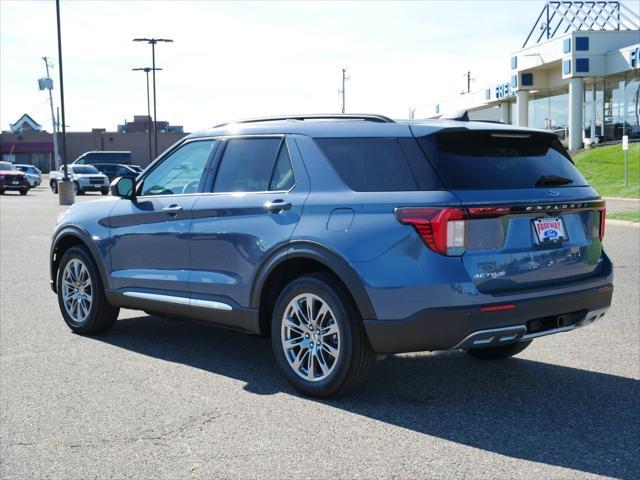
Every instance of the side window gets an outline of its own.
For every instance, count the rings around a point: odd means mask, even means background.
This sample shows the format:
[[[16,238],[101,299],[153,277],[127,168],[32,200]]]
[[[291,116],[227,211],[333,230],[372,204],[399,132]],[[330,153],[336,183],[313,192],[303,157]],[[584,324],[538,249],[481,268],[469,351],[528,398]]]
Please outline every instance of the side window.
[[[280,149],[273,172],[269,188],[272,191],[281,191],[288,190],[294,186],[294,177],[291,162],[286,144],[283,142]]]
[[[275,161],[282,138],[240,138],[228,140],[216,177],[214,185],[214,192],[259,192],[268,190]]]
[[[140,188],[141,195],[171,195],[196,193],[201,177],[216,141],[196,141],[185,144],[166,158],[145,177]]]

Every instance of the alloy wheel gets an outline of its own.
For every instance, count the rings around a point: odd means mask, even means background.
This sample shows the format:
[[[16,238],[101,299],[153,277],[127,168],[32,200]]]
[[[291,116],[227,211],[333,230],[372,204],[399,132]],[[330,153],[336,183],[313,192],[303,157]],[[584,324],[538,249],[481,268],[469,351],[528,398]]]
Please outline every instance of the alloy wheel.
[[[89,314],[93,300],[93,291],[91,279],[89,272],[85,264],[79,258],[74,258],[66,264],[63,274],[62,281],[62,293],[64,306],[68,314],[74,322],[79,324],[85,321]]]
[[[297,296],[290,301],[285,309],[281,324],[281,345],[284,351],[286,360],[295,373],[306,381],[317,382],[326,379],[335,369],[340,353],[340,333],[336,317],[327,303],[319,296],[309,293],[305,293]]]

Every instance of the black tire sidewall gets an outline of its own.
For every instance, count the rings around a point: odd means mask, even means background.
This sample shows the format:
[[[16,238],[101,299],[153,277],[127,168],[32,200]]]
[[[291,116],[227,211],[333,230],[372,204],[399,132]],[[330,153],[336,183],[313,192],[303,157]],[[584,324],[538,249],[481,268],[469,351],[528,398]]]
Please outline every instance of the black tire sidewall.
[[[277,364],[289,382],[305,394],[321,397],[329,396],[339,389],[349,373],[353,356],[353,337],[352,326],[349,315],[350,310],[346,302],[336,290],[326,282],[313,276],[303,276],[293,281],[285,287],[279,296],[274,309],[271,325],[271,337],[272,347]],[[285,309],[289,302],[294,298],[302,293],[311,293],[316,295],[328,304],[334,315],[340,334],[339,356],[338,362],[328,378],[317,382],[310,382],[302,378],[295,373],[287,361],[281,342],[281,325]]]
[[[68,325],[70,329],[77,333],[84,333],[93,329],[93,324],[97,321],[98,302],[102,301],[101,295],[102,283],[100,280],[99,275],[93,261],[87,253],[81,247],[73,247],[66,251],[61,260],[58,270],[56,282],[57,288],[57,296],[60,309],[66,324]],[[67,264],[74,258],[81,260],[87,269],[92,283],[93,289],[92,293],[93,297],[89,313],[84,322],[78,323],[71,318],[66,309],[62,297],[63,292],[62,283],[63,273]]]

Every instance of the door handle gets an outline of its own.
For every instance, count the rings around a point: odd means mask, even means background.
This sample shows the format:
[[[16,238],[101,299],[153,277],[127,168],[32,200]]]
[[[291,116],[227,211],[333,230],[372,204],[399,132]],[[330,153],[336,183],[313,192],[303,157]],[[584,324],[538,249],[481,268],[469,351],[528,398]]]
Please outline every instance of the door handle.
[[[178,205],[173,205],[166,207],[162,208],[162,212],[167,214],[171,216],[174,216],[183,211],[183,207]]]
[[[283,211],[291,208],[292,204],[281,199],[277,199],[275,200],[266,202],[264,205],[265,209],[273,213],[279,213]]]

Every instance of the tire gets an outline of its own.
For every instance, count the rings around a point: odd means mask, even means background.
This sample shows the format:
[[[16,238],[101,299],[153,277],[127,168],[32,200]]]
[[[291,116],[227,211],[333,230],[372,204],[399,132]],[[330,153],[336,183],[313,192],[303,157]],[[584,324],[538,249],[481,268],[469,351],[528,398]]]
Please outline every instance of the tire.
[[[74,194],[77,195],[84,195],[85,191],[78,186],[80,185],[76,182],[74,182]]]
[[[57,296],[60,309],[66,324],[73,332],[84,335],[92,335],[104,332],[110,329],[117,319],[119,308],[111,306],[106,299],[100,275],[91,257],[82,247],[73,247],[66,251],[60,262],[57,277]],[[68,307],[65,303],[65,294],[77,290],[75,286],[74,277],[79,278],[79,282],[86,285],[80,290],[87,293],[90,298],[90,303],[85,300],[79,301],[68,300]],[[67,268],[69,265],[72,275],[68,276]],[[90,284],[87,288],[86,279],[89,278]],[[74,271],[80,275],[74,275]],[[75,313],[70,314],[69,310]],[[69,285],[73,285],[70,289]]]
[[[484,359],[501,359],[510,357],[519,354],[529,346],[533,340],[525,341],[507,345],[493,347],[479,348],[473,348],[468,350],[467,353],[475,358]]]
[[[29,189],[20,189],[19,191],[20,195],[27,195]]]
[[[272,347],[278,366],[291,384],[303,394],[318,398],[335,397],[342,395],[363,383],[376,358],[365,332],[361,317],[347,292],[339,286],[331,275],[320,273],[306,275],[295,279],[282,290],[275,305],[271,326],[271,337]],[[318,336],[319,330],[310,328],[304,313],[300,319],[295,312],[295,305],[305,311],[308,297],[311,301],[313,315],[326,333]],[[285,350],[284,344],[287,340],[293,346]],[[320,317],[320,312],[326,307],[325,313]],[[301,366],[295,367],[296,360]],[[285,314],[290,321],[285,321]]]
[[[4,195],[5,191],[4,189],[0,189],[0,195]]]
[[[58,190],[57,181],[53,181],[49,183],[52,191],[52,193],[57,194],[58,192]]]
[[[109,194],[109,190],[107,189],[102,189],[101,192],[103,196],[107,195]]]

